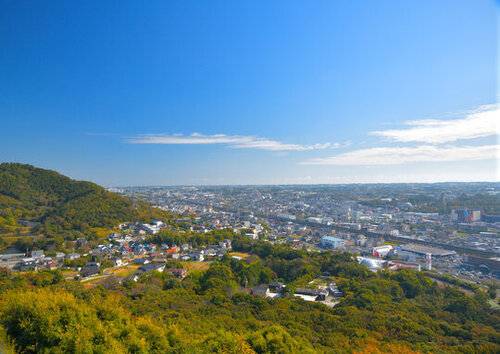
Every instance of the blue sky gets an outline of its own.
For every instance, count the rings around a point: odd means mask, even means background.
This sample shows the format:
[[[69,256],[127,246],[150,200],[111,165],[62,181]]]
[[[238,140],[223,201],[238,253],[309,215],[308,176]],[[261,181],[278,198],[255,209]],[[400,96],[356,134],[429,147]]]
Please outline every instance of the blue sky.
[[[3,1],[0,9],[0,161],[17,161],[57,170],[74,178],[88,180],[107,185],[354,183],[368,182],[498,181],[499,75],[499,4],[494,1],[253,1],[249,2],[221,1],[144,2],[72,1],[65,2]]]

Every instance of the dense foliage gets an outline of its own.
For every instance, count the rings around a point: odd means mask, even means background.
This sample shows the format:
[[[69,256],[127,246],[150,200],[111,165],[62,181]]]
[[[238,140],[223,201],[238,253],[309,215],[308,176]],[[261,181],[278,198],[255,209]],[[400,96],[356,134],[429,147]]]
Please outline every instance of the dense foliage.
[[[135,208],[127,198],[109,192],[99,186],[89,182],[73,180],[54,171],[46,170],[23,164],[13,163],[1,163],[0,168],[0,233],[18,232],[22,229],[19,220],[41,223],[38,232],[43,233],[49,236],[66,235],[74,232],[88,234],[91,228],[111,228],[121,222],[138,220],[147,221],[156,216],[169,217],[168,213],[154,209],[143,203],[139,203]]]
[[[357,263],[350,254],[310,253],[264,242],[251,242],[234,234],[233,245],[252,254],[244,261],[224,257],[205,271],[192,271],[186,279],[180,280],[165,272],[142,275],[138,282],[126,281],[122,284],[107,282],[95,288],[83,288],[79,282],[65,281],[54,271],[45,271],[40,274],[14,275],[0,272],[0,332],[4,331],[20,352],[229,352],[237,353],[294,352],[391,352],[395,353],[426,352],[498,352],[500,348],[500,313],[488,307],[486,294],[479,291],[472,297],[455,288],[439,286],[424,274],[409,270],[373,273]],[[331,274],[345,296],[335,308],[329,308],[321,303],[307,302],[292,296],[294,286],[307,284],[309,280],[326,273]],[[271,299],[256,298],[249,294],[247,288],[276,279],[286,280],[288,291],[283,298]]]

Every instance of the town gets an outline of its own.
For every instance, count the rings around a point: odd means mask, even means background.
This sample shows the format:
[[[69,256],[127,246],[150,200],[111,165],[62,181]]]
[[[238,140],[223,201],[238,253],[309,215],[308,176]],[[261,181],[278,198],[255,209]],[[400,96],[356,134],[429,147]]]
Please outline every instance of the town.
[[[231,239],[222,239],[212,244],[170,243],[154,241],[154,236],[166,232],[194,235],[226,230],[253,240],[261,240],[276,244],[287,244],[294,248],[315,252],[349,252],[357,256],[359,262],[375,272],[380,269],[396,270],[404,267],[426,272],[437,280],[444,277],[478,285],[487,284],[500,276],[500,219],[498,215],[488,214],[479,208],[446,208],[467,190],[472,203],[476,194],[497,197],[496,184],[459,184],[435,190],[414,185],[400,189],[383,186],[327,186],[221,187],[151,187],[111,189],[134,200],[143,200],[178,217],[171,220],[154,219],[147,224],[137,222],[123,223],[98,244],[83,238],[66,242],[66,253],[53,250],[33,250],[29,253],[10,249],[0,255],[0,267],[7,267],[15,271],[32,271],[61,268],[68,279],[74,279],[91,284],[110,277],[120,284],[128,280],[137,281],[142,274],[150,274],[155,271],[166,272],[181,280],[193,269],[207,269],[212,261],[226,257],[237,260],[249,256],[232,251]],[[305,288],[295,289],[295,294],[307,300],[322,301],[333,306],[342,295],[335,286],[335,281],[326,275],[323,280],[318,279]],[[280,296],[286,286],[281,281],[268,284],[259,284],[249,291],[258,296],[271,297]]]
[[[248,229],[247,236],[253,239],[263,239],[279,243],[287,242],[297,248],[312,250],[330,249],[343,250],[369,258],[379,258],[369,264],[382,265],[381,258],[396,258],[398,263],[390,264],[386,262],[384,266],[432,269],[461,279],[474,282],[499,276],[500,266],[500,216],[478,207],[453,207],[459,199],[470,199],[471,203],[478,203],[474,199],[488,197],[492,199],[494,207],[498,209],[497,183],[462,184],[448,184],[420,185],[300,186],[232,187],[128,188],[119,191],[132,198],[144,199],[162,209],[193,216],[196,221],[192,228],[201,232],[223,228]]]

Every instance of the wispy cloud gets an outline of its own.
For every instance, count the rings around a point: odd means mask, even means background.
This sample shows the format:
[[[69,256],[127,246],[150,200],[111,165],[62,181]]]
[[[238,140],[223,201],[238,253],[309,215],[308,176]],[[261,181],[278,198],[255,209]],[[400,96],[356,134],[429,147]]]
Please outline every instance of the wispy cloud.
[[[340,147],[339,143],[333,144],[329,143],[309,145],[292,144],[284,143],[264,138],[249,136],[240,136],[236,135],[232,136],[223,134],[209,135],[194,133],[188,136],[178,135],[140,135],[127,139],[128,142],[134,144],[163,144],[178,145],[201,144],[219,144],[226,145],[231,148],[244,149],[253,149],[273,151],[302,151],[323,149]]]
[[[396,130],[385,130],[372,132],[369,134],[388,138],[394,141],[401,142],[420,142],[432,144],[441,144],[460,140],[484,137],[500,134],[500,105],[485,105],[473,112],[468,113],[465,117],[459,119],[449,120],[424,120],[410,121],[405,123],[411,128]]]
[[[500,145],[470,146],[446,146],[440,147],[432,145],[423,145],[415,147],[384,147],[364,149],[349,152],[326,158],[321,158],[313,159],[299,163],[303,165],[392,165],[415,162],[443,162],[473,160],[484,160],[497,158],[500,150]]]

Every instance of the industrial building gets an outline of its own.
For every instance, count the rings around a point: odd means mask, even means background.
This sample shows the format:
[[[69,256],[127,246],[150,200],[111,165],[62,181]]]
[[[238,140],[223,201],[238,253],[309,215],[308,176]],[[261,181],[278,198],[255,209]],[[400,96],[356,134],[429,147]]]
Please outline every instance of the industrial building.
[[[321,246],[328,249],[340,249],[344,248],[345,244],[343,239],[335,238],[337,237],[327,236],[323,236],[321,239]]]
[[[390,245],[381,245],[383,246],[373,247],[372,250],[372,254],[374,257],[383,258],[387,256],[393,249],[394,248]]]
[[[401,246],[401,250],[418,254],[418,255],[425,256],[429,253],[433,257],[442,257],[456,255],[456,251],[441,249],[437,248],[423,245],[412,244],[409,244]]]
[[[469,255],[465,254],[464,257],[464,263],[471,266],[481,268],[489,272],[496,274],[500,274],[500,257],[489,258]]]

